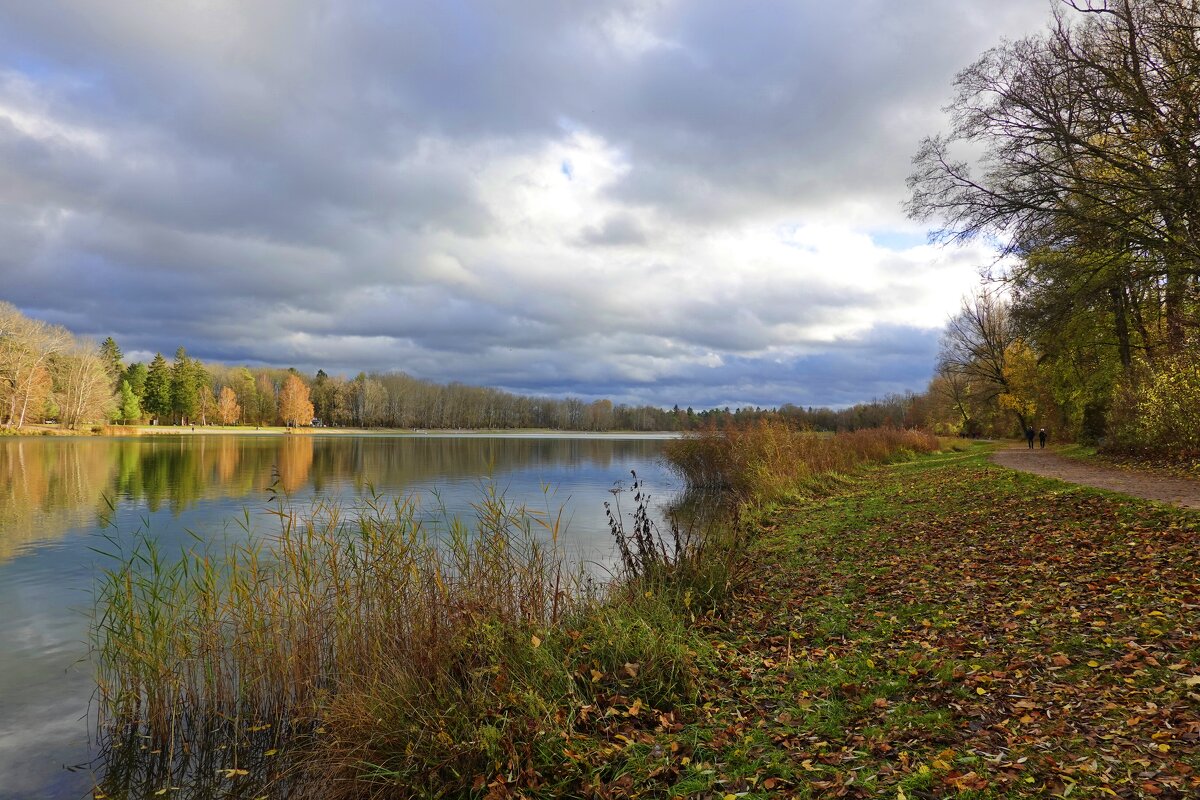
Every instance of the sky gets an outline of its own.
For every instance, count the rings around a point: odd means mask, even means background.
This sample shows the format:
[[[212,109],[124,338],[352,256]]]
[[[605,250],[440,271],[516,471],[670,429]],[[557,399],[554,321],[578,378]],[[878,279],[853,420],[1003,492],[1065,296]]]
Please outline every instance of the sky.
[[[932,372],[940,329],[994,258],[983,244],[958,249],[928,244],[926,226],[905,219],[905,182],[920,138],[944,130],[954,75],[992,45],[1045,30],[1054,0],[826,0],[510,2],[335,2],[328,0],[178,0],[168,3],[0,0],[0,299],[96,340],[112,335],[131,360],[183,347],[202,360],[330,372],[403,371],[426,380],[494,386],[520,393],[681,406],[844,406],[898,392],[923,390]]]

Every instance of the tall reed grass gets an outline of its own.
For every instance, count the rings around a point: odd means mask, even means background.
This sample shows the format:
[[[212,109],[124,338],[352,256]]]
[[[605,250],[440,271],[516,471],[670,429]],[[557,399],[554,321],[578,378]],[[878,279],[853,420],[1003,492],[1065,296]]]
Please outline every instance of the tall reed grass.
[[[450,518],[436,536],[422,524],[413,501],[375,498],[354,513],[320,502],[302,514],[280,506],[278,535],[217,546],[198,542],[182,559],[166,557],[150,534],[106,536],[112,566],[98,587],[93,645],[98,671],[100,726],[108,760],[102,792],[110,797],[150,796],[167,787],[173,796],[206,797],[221,792],[326,797],[456,795],[500,775],[526,775],[571,763],[561,752],[580,724],[576,709],[608,691],[666,708],[693,696],[696,645],[667,598],[626,575],[602,589],[566,556],[560,544],[560,520],[511,504],[490,488],[475,507],[475,525]],[[677,566],[699,552],[689,544],[672,561]]]
[[[833,476],[846,474],[863,464],[882,462],[938,450],[938,439],[927,432],[888,428],[870,429],[826,435],[797,430],[780,421],[764,420],[746,427],[708,430],[669,442],[666,449],[667,462],[693,487],[714,489],[731,492],[742,501],[775,499],[794,491],[813,487]]]

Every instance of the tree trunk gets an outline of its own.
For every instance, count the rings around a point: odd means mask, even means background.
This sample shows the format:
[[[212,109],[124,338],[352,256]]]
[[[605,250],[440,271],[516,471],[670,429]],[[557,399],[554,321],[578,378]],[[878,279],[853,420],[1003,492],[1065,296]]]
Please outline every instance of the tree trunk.
[[[1119,353],[1122,366],[1127,370],[1132,366],[1132,357],[1128,321],[1126,311],[1126,298],[1123,286],[1112,286],[1109,291],[1113,304],[1115,330],[1118,341]]]

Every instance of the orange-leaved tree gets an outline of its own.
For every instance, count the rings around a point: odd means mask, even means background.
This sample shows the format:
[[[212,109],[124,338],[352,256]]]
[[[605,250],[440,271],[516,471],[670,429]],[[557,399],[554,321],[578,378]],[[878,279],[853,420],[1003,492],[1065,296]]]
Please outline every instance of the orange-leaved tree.
[[[279,393],[279,413],[285,424],[290,427],[295,426],[310,425],[314,414],[314,409],[310,397],[310,390],[299,377],[293,374],[287,377]]]
[[[217,403],[217,415],[222,425],[231,425],[238,421],[242,412],[242,407],[238,402],[236,393],[229,386],[225,386],[221,390]]]

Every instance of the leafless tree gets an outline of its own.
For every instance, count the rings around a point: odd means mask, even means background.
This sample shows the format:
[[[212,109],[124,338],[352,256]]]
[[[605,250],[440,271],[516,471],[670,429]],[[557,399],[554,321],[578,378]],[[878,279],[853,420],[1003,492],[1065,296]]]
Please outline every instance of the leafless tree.
[[[915,157],[908,211],[914,218],[939,220],[941,238],[952,241],[985,235],[998,237],[1004,251],[1021,255],[1041,249],[1074,246],[1122,252],[1135,258],[1142,279],[1161,283],[1167,345],[1174,352],[1183,346],[1200,276],[1200,11],[1195,0],[1064,0],[1047,34],[1007,43],[986,53],[957,77],[948,135],[926,138]],[[983,151],[976,168],[952,153],[957,144]]]

